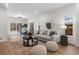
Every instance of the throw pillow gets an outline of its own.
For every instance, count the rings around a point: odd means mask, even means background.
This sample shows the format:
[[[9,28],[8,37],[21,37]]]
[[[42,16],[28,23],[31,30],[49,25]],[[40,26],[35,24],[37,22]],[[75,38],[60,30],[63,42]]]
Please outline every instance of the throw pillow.
[[[53,31],[51,31],[49,36],[54,35],[55,35],[55,32]]]
[[[49,36],[51,31],[48,31],[47,34]]]

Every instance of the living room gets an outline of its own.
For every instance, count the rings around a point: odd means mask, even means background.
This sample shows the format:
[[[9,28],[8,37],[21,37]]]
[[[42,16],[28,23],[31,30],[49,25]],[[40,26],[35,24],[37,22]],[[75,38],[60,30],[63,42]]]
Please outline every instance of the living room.
[[[0,3],[0,47],[1,51],[0,51],[1,53],[0,54],[6,55],[7,54],[12,55],[12,54],[16,55],[20,54],[21,55],[38,55],[36,54],[41,55],[39,54],[44,55],[72,55],[79,54],[79,50],[78,46],[79,48],[79,42],[78,44],[79,40],[79,35],[78,37],[79,33],[78,28],[79,26],[77,25],[79,21],[78,18],[78,14],[79,4],[73,3],[10,3],[6,4],[4,3]],[[32,45],[32,47],[29,46],[31,45],[25,46],[23,46],[23,42],[28,43],[22,40],[27,40],[24,38],[23,37],[27,35],[23,33],[26,31],[29,33],[28,35],[30,35],[30,32],[32,32],[31,34],[33,34],[36,38],[33,39],[39,38],[37,43],[37,44]],[[65,41],[67,44],[67,46],[64,46],[60,44],[60,36],[61,36],[64,35],[67,39],[68,41],[67,42]],[[41,48],[44,48],[44,52],[42,51],[41,53]],[[43,47],[41,46],[37,46],[39,45],[43,45]],[[52,32],[51,34],[48,32]],[[46,50],[49,49],[50,51]],[[63,44],[65,44],[64,42]],[[6,48],[7,46],[7,50]],[[23,26],[20,26],[21,25]],[[50,41],[52,42],[49,42]]]

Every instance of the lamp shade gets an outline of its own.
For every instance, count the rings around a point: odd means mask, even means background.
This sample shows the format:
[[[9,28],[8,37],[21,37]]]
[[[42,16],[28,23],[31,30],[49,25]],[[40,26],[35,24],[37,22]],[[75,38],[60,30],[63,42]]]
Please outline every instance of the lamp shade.
[[[68,27],[64,25],[61,26],[62,29],[66,29]]]

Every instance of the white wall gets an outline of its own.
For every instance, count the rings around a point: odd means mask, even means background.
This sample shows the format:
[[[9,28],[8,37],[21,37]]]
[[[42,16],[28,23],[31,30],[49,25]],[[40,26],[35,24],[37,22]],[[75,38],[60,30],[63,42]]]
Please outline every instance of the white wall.
[[[76,12],[77,10],[76,14],[77,18],[76,19],[76,38],[77,42],[76,40],[76,46],[79,47],[79,4],[77,2],[76,7]]]
[[[7,25],[8,29],[7,27],[8,32],[8,36],[9,35],[19,34],[19,32],[15,31],[10,31],[10,23],[20,23],[25,24],[23,23],[27,24],[27,19],[21,18],[12,17],[8,17]]]
[[[16,32],[11,32],[10,29],[10,22],[14,22],[29,23],[34,22],[34,31],[38,31],[38,25],[40,25],[42,30],[48,30],[45,25],[45,23],[50,22],[52,23],[52,29],[55,29],[60,35],[61,33],[61,31],[60,24],[64,24],[65,16],[72,16],[73,18],[73,35],[74,39],[68,41],[71,43],[75,44],[75,40],[77,39],[77,44],[75,45],[79,46],[79,24],[78,26],[79,22],[79,16],[78,18],[79,12],[79,4],[77,4],[77,22],[76,19],[76,11],[75,4],[71,4],[67,6],[66,6],[53,10],[43,13],[34,17],[30,19],[27,20],[29,21],[22,19],[15,18],[13,17],[8,17],[7,19],[7,9],[5,8],[0,8],[0,37],[2,37],[4,42],[4,40],[7,40],[5,38],[7,38],[7,35],[19,34],[15,31]],[[64,34],[64,31],[63,32]]]
[[[7,10],[6,5],[5,3],[0,3],[0,42],[7,41],[8,34],[9,35],[20,34],[16,31],[11,32],[10,29],[10,24],[11,22],[20,23],[27,23],[27,19],[25,18],[20,19],[20,18],[11,17],[9,16],[8,18],[7,14]],[[1,41],[1,39],[2,39],[2,40]]]
[[[46,25],[45,25],[47,22],[51,22],[52,25],[52,30],[54,29],[55,30],[61,35],[63,33],[64,34],[64,30],[61,29],[61,25],[64,25],[65,24],[65,16],[72,16],[73,19],[73,39],[72,40],[70,38],[69,43],[72,43],[75,44],[75,37],[76,37],[76,34],[75,33],[76,30],[75,30],[75,20],[76,20],[76,8],[75,7],[77,6],[75,4],[70,4],[66,6],[54,10],[48,11],[49,12],[43,13],[36,17],[36,19],[34,19],[34,25],[36,26],[34,27],[35,31],[39,30],[37,28],[38,28],[38,23],[41,26],[41,30],[49,30],[46,28]],[[37,30],[36,29],[37,29]]]
[[[7,9],[5,8],[5,4],[3,8],[2,6],[0,9],[0,38],[2,38],[2,40],[0,40],[0,42],[3,41],[7,40]]]

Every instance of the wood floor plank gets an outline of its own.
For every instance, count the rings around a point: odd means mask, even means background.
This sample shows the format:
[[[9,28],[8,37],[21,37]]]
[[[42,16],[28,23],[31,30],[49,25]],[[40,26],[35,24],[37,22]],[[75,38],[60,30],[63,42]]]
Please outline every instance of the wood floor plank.
[[[23,46],[22,42],[18,41],[16,42],[6,42],[0,43],[0,55],[31,55],[31,48],[33,47],[27,47]],[[58,44],[59,46],[59,47],[58,51],[54,52],[52,52],[48,51],[48,55],[79,55],[79,48],[74,47],[76,46],[70,45],[66,46],[62,46]]]

